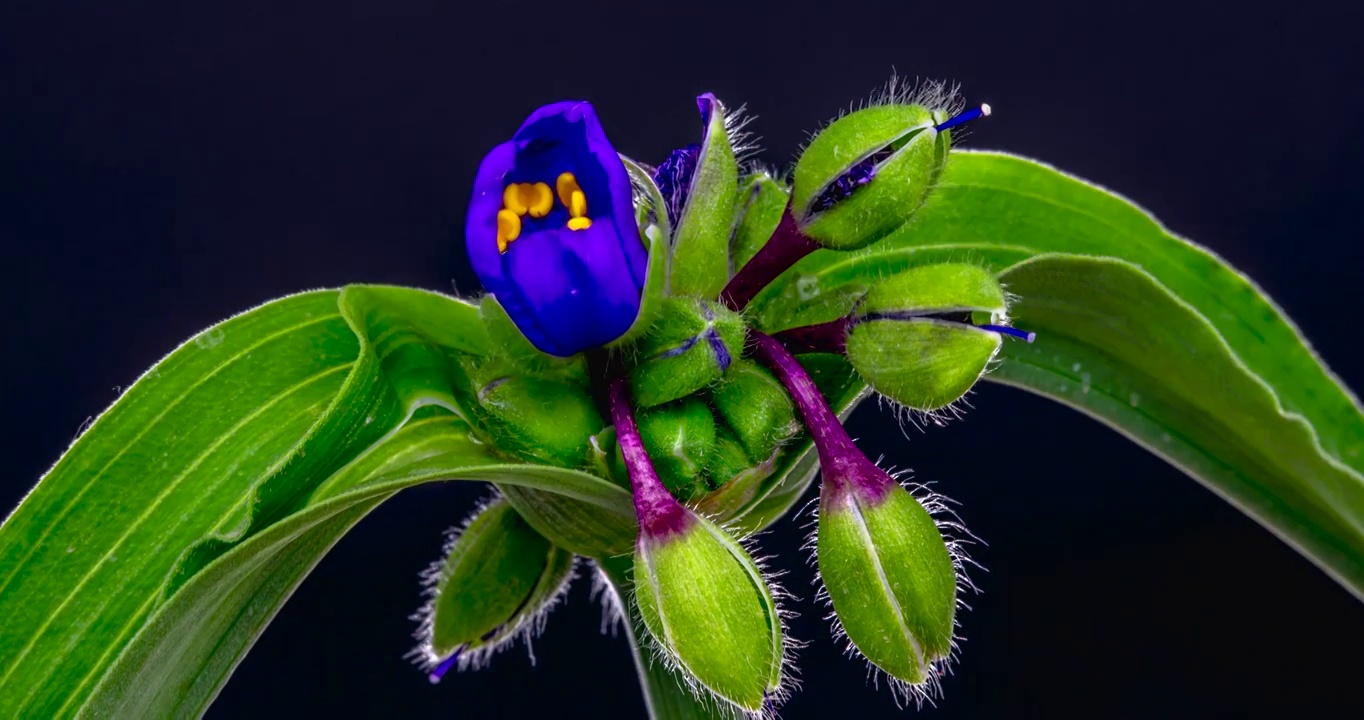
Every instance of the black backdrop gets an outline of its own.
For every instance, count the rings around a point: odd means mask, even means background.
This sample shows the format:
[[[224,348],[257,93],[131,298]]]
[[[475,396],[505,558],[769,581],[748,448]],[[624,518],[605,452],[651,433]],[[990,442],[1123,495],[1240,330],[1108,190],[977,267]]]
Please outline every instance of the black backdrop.
[[[199,329],[246,307],[295,290],[361,281],[476,291],[459,236],[475,164],[537,105],[561,98],[591,98],[621,151],[654,162],[698,132],[693,96],[707,90],[755,112],[769,162],[786,164],[808,131],[885,80],[891,72],[959,80],[971,101],[992,103],[997,114],[975,128],[968,144],[1030,154],[1126,194],[1249,273],[1281,303],[1345,381],[1364,387],[1351,324],[1360,284],[1364,95],[1361,12],[1330,0],[1236,9],[1192,0],[1051,5],[982,2],[690,3],[665,9],[642,3],[461,3],[426,0],[252,3],[5,2],[0,11],[0,239],[3,244],[3,506],[15,504],[76,433],[146,367]],[[960,662],[937,707],[904,713],[929,717],[1359,717],[1358,648],[1364,644],[1364,608],[1292,551],[1189,479],[1080,415],[1013,390],[984,386],[966,420],[903,438],[888,416],[868,407],[851,424],[868,448],[962,501],[962,517],[985,542]],[[439,551],[441,530],[461,519],[480,491],[452,484],[412,490],[382,508],[338,545],[282,611],[220,697],[209,716],[531,716],[567,713],[636,716],[643,712],[624,641],[602,636],[582,583],[536,645],[536,666],[517,649],[480,674],[455,675],[435,688],[403,661],[418,593],[416,574]],[[838,712],[898,718],[889,695],[865,685],[862,663],[843,659],[827,637],[791,521],[764,539],[802,600],[793,634],[813,642],[798,655],[805,684],[783,715],[808,719]]]

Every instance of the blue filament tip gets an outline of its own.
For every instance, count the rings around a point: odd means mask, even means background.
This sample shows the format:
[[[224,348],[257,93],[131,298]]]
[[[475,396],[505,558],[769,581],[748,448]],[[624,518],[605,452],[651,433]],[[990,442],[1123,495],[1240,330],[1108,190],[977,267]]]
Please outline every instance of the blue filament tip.
[[[428,678],[430,682],[434,684],[439,682],[448,671],[458,662],[463,648],[461,648],[453,653],[447,658],[441,662],[429,673]]]
[[[981,329],[1012,337],[1026,341],[1028,343],[1034,342],[1036,335],[1035,333],[1006,326],[985,324],[977,326]]]
[[[992,110],[988,104],[983,104],[978,107],[967,110],[934,127],[935,131],[941,132],[990,114]]]

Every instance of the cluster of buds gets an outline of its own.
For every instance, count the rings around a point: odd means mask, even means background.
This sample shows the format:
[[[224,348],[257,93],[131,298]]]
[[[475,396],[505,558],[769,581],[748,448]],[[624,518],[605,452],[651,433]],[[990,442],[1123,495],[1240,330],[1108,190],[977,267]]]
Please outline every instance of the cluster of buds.
[[[787,180],[741,168],[740,124],[712,95],[701,96],[702,137],[653,168],[618,156],[587,102],[556,103],[537,110],[479,169],[466,227],[469,256],[487,291],[480,308],[497,355],[455,362],[474,432],[510,459],[590,472],[630,490],[634,512],[631,621],[691,689],[738,713],[769,715],[790,690],[792,661],[774,586],[737,532],[754,532],[783,514],[751,520],[760,499],[799,479],[781,469],[813,443],[821,471],[815,557],[839,633],[898,689],[921,696],[932,691],[953,650],[963,560],[938,497],[907,489],[858,450],[808,369],[814,357],[833,358],[880,394],[908,410],[931,413],[953,406],[989,368],[1006,336],[1032,339],[1007,325],[1008,295],[988,268],[962,263],[921,265],[881,279],[830,320],[798,327],[761,327],[746,309],[764,288],[808,254],[853,251],[879,241],[912,219],[949,161],[952,127],[990,112],[987,105],[960,113],[947,92],[898,97],[846,115],[815,136]],[[576,554],[600,560],[625,552],[618,533],[568,531],[592,524],[567,500],[539,503],[509,492],[476,514],[431,572],[432,601],[420,617],[421,656],[436,680],[450,667],[476,665],[503,644],[537,626],[572,577]]]

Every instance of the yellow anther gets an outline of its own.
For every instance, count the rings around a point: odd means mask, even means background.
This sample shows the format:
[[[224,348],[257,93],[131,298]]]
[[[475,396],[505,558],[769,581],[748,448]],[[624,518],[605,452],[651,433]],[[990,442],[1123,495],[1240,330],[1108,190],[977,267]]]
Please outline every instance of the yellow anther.
[[[587,212],[587,205],[584,193],[580,190],[576,190],[572,192],[570,202],[568,206],[569,213],[571,218],[582,218],[586,216]]]
[[[530,215],[534,218],[542,218],[548,215],[553,206],[553,193],[546,183],[538,182],[533,185],[527,184],[522,186],[530,191],[522,194]]]
[[[590,228],[593,222],[587,217],[573,217],[568,220],[567,227],[572,230],[582,230]]]
[[[564,172],[556,179],[556,188],[558,197],[561,203],[566,207],[571,209],[572,206],[571,201],[573,192],[581,192],[580,186],[572,172]]]
[[[522,201],[521,185],[516,183],[510,183],[504,190],[503,200],[504,208],[518,216],[526,214],[527,210],[527,203]]]
[[[521,230],[521,221],[519,215],[512,209],[502,209],[497,214],[497,240],[499,252],[505,254],[509,243],[517,239]]]

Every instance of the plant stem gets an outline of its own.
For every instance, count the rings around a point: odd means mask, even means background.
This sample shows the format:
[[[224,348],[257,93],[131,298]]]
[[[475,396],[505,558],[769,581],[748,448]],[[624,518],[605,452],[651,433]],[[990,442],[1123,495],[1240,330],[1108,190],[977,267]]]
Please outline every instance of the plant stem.
[[[692,523],[691,515],[671,494],[658,476],[644,447],[630,403],[628,382],[624,376],[613,379],[609,391],[609,406],[618,441],[630,480],[641,539],[665,538],[686,530]]]
[[[793,353],[823,352],[843,355],[846,351],[847,335],[854,321],[848,317],[841,317],[834,320],[819,324],[788,329],[774,334],[774,338]]]
[[[822,482],[827,488],[837,491],[857,488],[873,501],[883,498],[894,482],[861,452],[843,427],[838,417],[820,392],[810,376],[791,353],[777,339],[751,328],[748,337],[758,359],[772,371],[787,389],[813,440],[819,456]]]
[[[759,250],[730,280],[721,294],[721,299],[731,310],[740,311],[764,288],[798,261],[821,246],[799,230],[788,206],[771,238]]]

